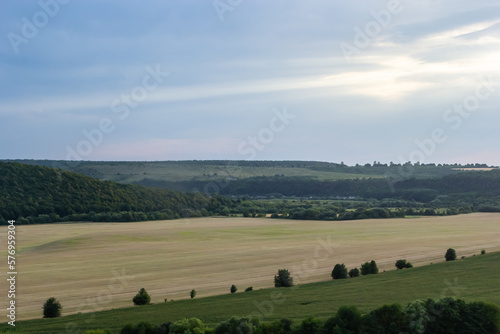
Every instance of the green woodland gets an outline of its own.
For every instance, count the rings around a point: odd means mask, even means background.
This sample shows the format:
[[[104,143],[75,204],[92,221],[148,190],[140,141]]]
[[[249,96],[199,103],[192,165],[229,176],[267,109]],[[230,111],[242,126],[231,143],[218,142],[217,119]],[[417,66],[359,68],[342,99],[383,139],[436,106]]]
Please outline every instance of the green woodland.
[[[259,167],[265,170],[278,168],[319,170],[324,171],[330,169],[336,174],[344,168],[351,176],[357,173],[363,173],[361,178],[320,179],[306,176],[286,176],[282,173],[271,176],[253,176],[240,179],[210,178],[206,180],[194,179],[187,181],[167,181],[144,178],[137,184],[124,184],[102,180],[57,168],[14,162],[0,162],[0,225],[14,218],[18,224],[46,223],[64,221],[135,221],[171,219],[208,216],[229,216],[262,217],[316,220],[344,220],[374,218],[397,218],[422,215],[450,215],[474,212],[500,212],[500,170],[482,171],[456,171],[449,166],[421,165],[408,165],[404,167],[419,176],[397,181],[395,177],[380,177],[380,172],[391,176],[403,167],[399,165],[381,165],[350,167],[339,165],[306,164],[300,165],[296,162],[270,162]],[[371,177],[365,177],[371,170],[379,170]],[[122,163],[115,163],[114,167],[123,168]],[[84,168],[88,171],[93,168],[83,163]],[[192,162],[193,168],[198,166],[201,162]],[[184,161],[187,170],[190,163]]]

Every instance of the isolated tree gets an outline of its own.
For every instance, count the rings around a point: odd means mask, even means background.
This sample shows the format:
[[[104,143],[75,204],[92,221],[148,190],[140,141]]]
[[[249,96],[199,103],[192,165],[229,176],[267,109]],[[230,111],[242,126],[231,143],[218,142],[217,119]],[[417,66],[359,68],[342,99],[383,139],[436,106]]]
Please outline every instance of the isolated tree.
[[[348,277],[348,273],[347,269],[344,264],[336,264],[333,269],[331,275],[332,278],[335,279],[344,279]]]
[[[375,261],[372,260],[371,262],[367,262],[361,265],[361,275],[377,274],[378,272],[378,268]]]
[[[249,292],[253,291],[253,287],[251,286],[247,288],[246,287],[245,292]]]
[[[411,268],[414,266],[412,264],[405,259],[399,259],[401,260],[397,260],[395,264],[396,268],[402,270],[400,269]]]
[[[371,274],[378,274],[379,270],[377,265],[375,261],[373,259],[370,263],[371,270]]]
[[[146,290],[143,288],[141,288],[138,293],[134,296],[133,301],[134,305],[146,305],[150,303],[150,297]]]
[[[349,277],[353,278],[354,277],[358,277],[360,276],[360,272],[359,269],[355,268],[349,271]]]
[[[293,285],[293,279],[290,274],[290,272],[286,269],[279,269],[277,275],[275,275],[274,280],[275,287],[292,287]]]
[[[456,253],[454,249],[450,248],[449,248],[446,253],[445,256],[446,261],[452,261],[456,260]]]
[[[230,289],[230,291],[232,294],[236,292],[238,290],[236,286],[233,284]]]
[[[196,290],[193,289],[192,291],[191,289],[190,296],[192,300],[196,295],[197,294]]]
[[[50,297],[52,298],[47,299],[43,306],[43,317],[46,318],[53,318],[60,317],[61,315],[61,311],[62,307],[60,303],[54,297]]]

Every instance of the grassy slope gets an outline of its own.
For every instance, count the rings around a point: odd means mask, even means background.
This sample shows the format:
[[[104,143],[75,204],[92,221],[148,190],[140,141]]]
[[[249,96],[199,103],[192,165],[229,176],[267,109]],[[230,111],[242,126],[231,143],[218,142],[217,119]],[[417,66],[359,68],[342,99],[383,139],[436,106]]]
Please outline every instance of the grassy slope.
[[[134,307],[98,312],[92,315],[88,314],[75,315],[56,319],[46,319],[26,321],[17,324],[17,333],[61,333],[67,328],[78,330],[101,328],[111,329],[116,334],[124,324],[148,321],[157,324],[186,317],[198,317],[207,324],[213,325],[234,315],[238,316],[259,315],[265,320],[273,320],[286,317],[297,323],[310,314],[324,320],[332,315],[342,305],[354,305],[367,312],[384,304],[391,303],[405,304],[417,299],[450,297],[461,298],[468,301],[483,301],[500,305],[500,287],[497,282],[500,275],[500,253],[492,253],[450,262],[446,262],[400,271],[391,271],[370,276],[338,281],[329,281],[298,286],[292,289],[267,289],[246,293],[229,294],[220,296],[171,302],[143,307]],[[8,327],[2,323],[0,331]]]
[[[216,161],[174,161],[152,162],[83,162],[73,165],[69,165],[62,161],[38,160],[19,160],[19,162],[61,168],[105,180],[123,183],[135,183],[146,178],[164,181],[186,181],[194,179],[211,181],[215,179],[242,178],[261,176],[273,176],[277,174],[292,177],[310,177],[320,180],[328,180],[351,179],[369,177],[382,177],[385,171],[375,169],[364,172],[352,169],[342,170],[335,167],[339,165],[317,162],[282,162]],[[447,174],[452,173],[451,168],[443,168]]]

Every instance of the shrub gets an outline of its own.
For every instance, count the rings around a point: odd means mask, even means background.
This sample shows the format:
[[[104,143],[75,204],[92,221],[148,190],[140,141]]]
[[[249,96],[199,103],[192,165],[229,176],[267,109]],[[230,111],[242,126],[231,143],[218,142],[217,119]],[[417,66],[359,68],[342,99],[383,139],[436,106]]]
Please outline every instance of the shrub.
[[[122,329],[119,334],[157,334],[159,331],[159,329],[153,325],[147,322],[143,321],[134,326],[134,325],[129,324],[122,328]]]
[[[52,298],[47,299],[43,306],[43,317],[46,318],[53,318],[60,317],[61,315],[61,311],[62,307],[60,303],[54,297],[50,297]]]
[[[251,319],[247,317],[238,318],[233,316],[233,317],[226,321],[221,322],[216,326],[214,330],[214,334],[249,334],[254,333],[259,325],[258,321]]]
[[[332,269],[331,277],[334,279],[344,279],[348,277],[348,274],[347,269],[344,264],[336,264],[334,267],[333,271]]]
[[[366,332],[375,333],[399,333],[404,331],[405,325],[405,320],[404,315],[402,311],[402,307],[396,303],[391,305],[385,305],[373,311],[366,315],[364,321],[364,325],[368,331]]]
[[[409,261],[408,263],[405,259],[401,259],[397,261],[396,260],[395,267],[396,265],[397,269],[401,269],[399,270],[406,268],[412,268],[413,266]]]
[[[360,311],[354,306],[341,306],[338,310],[335,316],[331,318],[326,321],[323,327],[323,333],[359,333],[361,325],[362,317]]]
[[[361,265],[361,275],[375,274],[379,273],[377,272],[379,271],[375,261],[373,259],[371,262],[367,262]]]
[[[197,294],[196,290],[193,289],[192,291],[191,289],[190,296],[192,300],[196,295]]]
[[[186,318],[181,320],[174,322],[169,326],[169,334],[202,334],[206,332],[206,328],[202,321],[196,318],[192,318],[188,319]]]
[[[360,276],[360,272],[359,269],[355,268],[349,271],[349,277],[354,278],[354,277],[358,277]]]
[[[247,288],[246,287],[245,292],[249,292],[253,291],[253,287],[251,286]]]
[[[426,332],[426,328],[427,322],[431,319],[429,316],[425,307],[425,302],[420,300],[416,300],[408,305],[404,311],[404,316],[406,325],[409,333],[416,334],[423,334]]]
[[[486,253],[485,249],[481,250],[481,255],[485,255]]]
[[[138,293],[134,296],[133,301],[134,305],[146,305],[150,303],[150,297],[146,290],[143,288],[141,288]]]
[[[307,317],[309,318],[304,319],[300,325],[298,332],[300,334],[319,334],[321,333],[322,325],[320,321],[316,318],[312,317]]]
[[[279,269],[277,275],[275,275],[274,279],[274,283],[275,287],[292,287],[293,285],[293,279],[290,274],[290,272],[286,269]]]
[[[230,291],[232,294],[236,292],[238,290],[236,286],[234,285],[232,285],[230,289]]]
[[[457,255],[456,254],[455,250],[451,248],[449,248],[446,252],[445,257],[446,261],[452,261],[456,260]]]

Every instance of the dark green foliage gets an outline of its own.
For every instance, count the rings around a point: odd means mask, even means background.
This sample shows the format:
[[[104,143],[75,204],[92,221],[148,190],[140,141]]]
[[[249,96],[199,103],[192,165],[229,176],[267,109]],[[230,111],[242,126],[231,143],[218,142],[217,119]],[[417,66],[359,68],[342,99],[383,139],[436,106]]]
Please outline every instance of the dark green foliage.
[[[291,329],[292,321],[288,319],[280,319],[282,320],[277,320],[272,322],[266,323],[261,323],[259,327],[260,331],[264,334],[288,334],[292,333],[292,327]]]
[[[202,334],[206,332],[206,327],[200,319],[194,318],[190,318],[188,319],[184,319],[171,323],[169,327],[169,334]]]
[[[335,316],[331,318],[326,321],[323,327],[323,334],[341,333],[352,334],[356,334],[360,333],[361,327],[362,317],[360,311],[354,306],[341,306],[338,310]]]
[[[375,261],[373,260],[370,262],[371,274],[378,274],[379,270],[377,265]]]
[[[233,293],[231,294],[236,293],[237,289],[238,290],[236,286],[234,285],[232,285],[230,289],[230,292]]]
[[[332,279],[344,279],[348,277],[348,273],[347,269],[344,264],[336,264],[333,269],[331,275]]]
[[[456,260],[457,255],[456,254],[455,250],[451,248],[449,248],[446,252],[445,257],[446,261],[452,261]]]
[[[191,299],[195,298],[195,297],[197,293],[197,291],[193,289],[193,290],[190,291],[190,297]]]
[[[385,305],[371,312],[363,318],[363,325],[365,332],[386,334],[392,333],[396,334],[404,331],[405,327],[405,318],[400,305],[396,304],[390,305]]]
[[[486,254],[486,250],[484,249],[482,250],[481,251],[481,255],[485,255]]]
[[[146,305],[150,303],[150,297],[146,290],[143,288],[141,288],[137,294],[133,297],[133,301],[134,305],[140,305],[138,306],[145,305]]]
[[[259,322],[257,320],[246,317],[238,318],[233,316],[232,318],[217,325],[214,330],[214,334],[250,334],[254,333],[259,326]],[[183,334],[182,332],[178,334]]]
[[[17,224],[28,223],[32,224],[62,221],[135,221],[163,219],[174,219],[182,217],[193,217],[216,214],[222,207],[231,208],[235,205],[232,200],[215,195],[211,197],[198,193],[181,193],[169,190],[148,188],[132,185],[124,185],[106,181],[100,181],[96,179],[74,173],[52,168],[27,165],[18,163],[8,163],[0,162],[0,216],[5,218],[18,219]]]
[[[358,277],[360,276],[360,272],[358,268],[354,268],[349,271],[349,277],[354,278],[354,277]]]
[[[112,333],[108,330],[103,330],[98,329],[94,330],[89,330],[83,333],[84,334],[110,334]]]
[[[157,334],[159,333],[159,329],[153,325],[147,322],[143,322],[145,321],[139,323],[134,326],[134,325],[129,324],[122,328],[122,329],[119,334]]]
[[[251,286],[247,288],[246,287],[245,292],[249,292],[253,291],[253,287]]]
[[[361,265],[361,275],[378,274],[378,268],[375,261],[373,259],[371,262],[367,262]]]
[[[414,266],[412,264],[405,259],[399,259],[401,260],[397,260],[395,264],[396,268],[402,270],[400,269],[411,268]]]
[[[298,330],[298,334],[320,334],[322,331],[322,323],[317,318],[313,317],[308,317],[302,321],[300,325]]]
[[[438,301],[435,301],[430,299],[426,301],[425,305],[430,318],[427,324],[426,333],[432,334],[451,333],[463,334],[470,333],[499,333],[498,323],[500,312],[497,306],[490,305],[478,302],[471,303],[467,303],[462,300],[455,300],[451,298],[445,298]]]
[[[290,274],[290,272],[286,269],[279,269],[277,274],[275,275],[274,280],[274,286],[277,287],[292,287],[293,285],[293,279]]]
[[[43,317],[46,318],[53,318],[60,317],[61,315],[61,311],[62,307],[60,303],[54,297],[50,297],[52,298],[47,299],[43,306]]]

